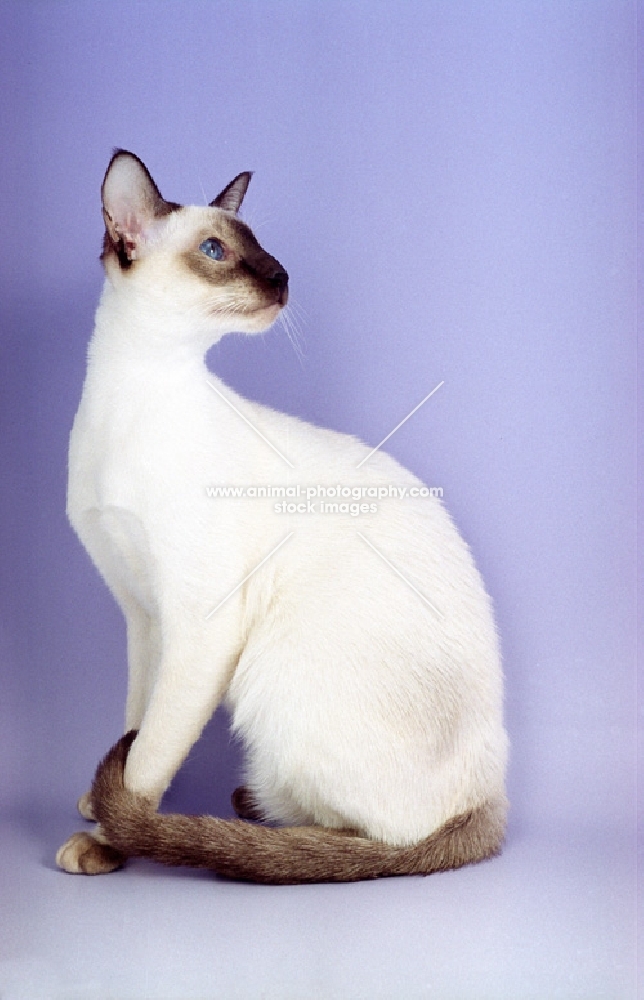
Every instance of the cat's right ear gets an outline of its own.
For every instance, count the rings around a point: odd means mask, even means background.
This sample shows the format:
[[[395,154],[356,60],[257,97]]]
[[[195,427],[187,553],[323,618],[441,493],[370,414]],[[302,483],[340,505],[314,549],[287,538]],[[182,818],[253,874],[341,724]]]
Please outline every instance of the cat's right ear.
[[[106,228],[106,242],[110,243],[122,266],[126,267],[140,255],[140,249],[155,220],[181,207],[175,203],[165,201],[145,165],[135,154],[119,148],[114,153],[107,169],[101,190],[103,211]]]
[[[210,207],[216,207],[236,214],[238,212],[249,185],[252,175],[252,171],[247,171],[237,175],[219,194],[210,204]]]

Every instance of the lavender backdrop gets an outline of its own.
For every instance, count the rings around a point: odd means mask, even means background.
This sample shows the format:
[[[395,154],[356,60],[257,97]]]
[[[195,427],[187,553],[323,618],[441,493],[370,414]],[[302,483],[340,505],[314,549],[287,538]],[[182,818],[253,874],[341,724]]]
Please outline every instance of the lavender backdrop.
[[[97,759],[119,733],[125,689],[125,641],[121,617],[65,521],[66,441],[81,389],[86,345],[102,277],[97,257],[102,231],[98,190],[113,146],[129,147],[145,160],[166,198],[204,203],[241,169],[256,171],[243,214],[291,274],[293,313],[301,331],[302,361],[280,327],[260,339],[230,338],[213,351],[210,364],[238,390],[277,407],[376,443],[442,379],[446,383],[390,441],[387,449],[431,485],[439,487],[475,554],[496,602],[507,674],[507,716],[512,740],[510,849],[535,833],[631,864],[634,844],[635,676],[634,540],[635,310],[635,4],[625,0],[469,2],[462,0],[279,0],[166,3],[21,2],[0,6],[3,153],[0,195],[2,282],[2,684],[0,744],[3,802],[26,835],[40,837],[38,864],[49,865],[58,840],[75,828],[71,805],[87,785]],[[170,794],[180,808],[226,810],[237,758],[221,720],[211,725]],[[631,996],[609,990],[631,977],[630,908],[617,928],[604,984],[609,992],[574,996]]]

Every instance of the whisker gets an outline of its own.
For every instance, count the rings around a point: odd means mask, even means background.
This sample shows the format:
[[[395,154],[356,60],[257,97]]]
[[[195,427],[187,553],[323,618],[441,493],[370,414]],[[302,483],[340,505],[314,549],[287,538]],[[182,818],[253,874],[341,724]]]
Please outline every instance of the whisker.
[[[274,215],[264,213],[261,217],[251,210],[247,215],[245,219],[246,223],[253,231],[262,229],[272,222],[275,217]]]
[[[300,302],[292,296],[289,297],[289,310],[292,310],[300,321],[305,324],[307,323],[309,318],[306,310],[302,306]]]
[[[198,174],[198,179],[203,198],[203,203],[204,207],[208,206],[209,202],[203,185],[202,179],[200,174]]]
[[[287,336],[297,356],[301,366],[304,367],[304,362],[305,354],[300,342],[301,332],[294,318],[289,312],[288,308],[283,310],[280,315],[280,319]]]

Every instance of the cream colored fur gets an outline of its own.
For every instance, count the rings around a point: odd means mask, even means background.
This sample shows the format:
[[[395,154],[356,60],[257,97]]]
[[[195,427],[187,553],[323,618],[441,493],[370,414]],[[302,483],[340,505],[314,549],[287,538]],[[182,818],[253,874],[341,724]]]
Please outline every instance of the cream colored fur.
[[[507,742],[502,721],[502,677],[491,605],[468,549],[438,498],[377,500],[378,512],[362,515],[276,514],[273,500],[213,499],[206,494],[208,485],[297,484],[422,485],[392,458],[379,450],[358,468],[370,449],[353,437],[319,428],[244,399],[206,370],[204,352],[228,331],[256,332],[271,325],[282,305],[267,304],[251,283],[235,288],[202,279],[186,266],[184,255],[212,230],[222,231],[235,213],[218,207],[190,207],[155,215],[144,203],[145,180],[124,154],[121,175],[113,164],[114,201],[130,186],[133,192],[123,216],[133,263],[123,269],[113,252],[105,256],[107,275],[89,351],[86,381],[70,439],[68,511],[71,522],[126,617],[129,673],[125,729],[139,729],[125,767],[125,786],[158,802],[217,705],[225,701],[246,750],[246,783],[264,816],[285,823],[350,828],[397,846],[416,843],[456,816],[503,797]],[[110,173],[103,190],[109,216]],[[291,468],[265,441],[271,442],[291,464]],[[258,571],[254,568],[283,541]]]

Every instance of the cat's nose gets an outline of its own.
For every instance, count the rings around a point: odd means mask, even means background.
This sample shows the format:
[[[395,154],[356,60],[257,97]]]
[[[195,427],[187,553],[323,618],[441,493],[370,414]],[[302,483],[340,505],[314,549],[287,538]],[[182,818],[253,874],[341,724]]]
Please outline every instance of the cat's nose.
[[[270,284],[279,292],[279,302],[282,306],[286,304],[288,297],[288,273],[281,267],[275,270],[269,279]]]

